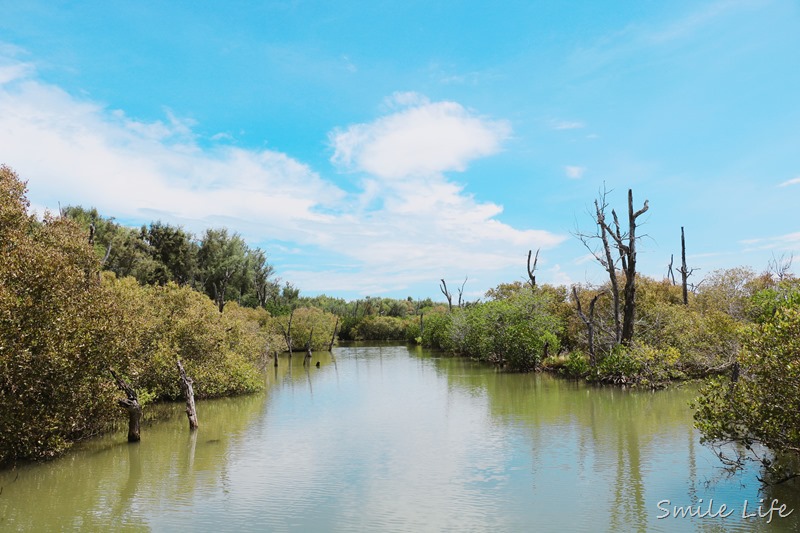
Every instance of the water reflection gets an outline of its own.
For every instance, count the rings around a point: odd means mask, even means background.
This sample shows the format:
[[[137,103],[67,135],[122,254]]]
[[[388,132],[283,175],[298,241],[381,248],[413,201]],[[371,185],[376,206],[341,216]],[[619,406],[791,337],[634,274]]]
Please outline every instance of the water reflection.
[[[797,515],[766,525],[763,520],[721,519],[657,519],[660,499],[682,507],[711,499],[740,509],[744,499],[778,498],[791,508],[799,507],[797,485],[788,484],[759,494],[753,471],[732,480],[720,479],[717,459],[697,441],[687,403],[694,393],[690,388],[648,393],[589,387],[540,375],[509,375],[461,359],[445,358],[417,348],[357,345],[314,353],[310,365],[303,365],[303,357],[280,358],[278,367],[269,366],[264,373],[267,391],[260,395],[198,403],[200,430],[188,432],[182,405],[168,406],[166,419],[144,426],[142,443],[129,445],[123,432],[85,444],[64,459],[0,473],[0,530],[163,531],[175,530],[332,531],[486,531],[568,530],[573,531],[789,531],[798,529]]]

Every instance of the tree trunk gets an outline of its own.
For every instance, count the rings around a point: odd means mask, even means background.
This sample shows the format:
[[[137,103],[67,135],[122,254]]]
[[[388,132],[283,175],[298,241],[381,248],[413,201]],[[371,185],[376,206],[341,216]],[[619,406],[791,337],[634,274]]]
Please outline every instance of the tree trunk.
[[[691,273],[687,268],[686,259],[685,236],[684,231],[684,227],[681,227],[681,246],[682,264],[680,270],[682,278],[682,291],[683,301],[684,305],[688,305],[688,278]]]
[[[441,291],[446,297],[448,304],[448,309],[451,313],[452,311],[452,295],[447,288],[446,283],[444,279],[441,279],[440,289]]]
[[[587,327],[587,338],[590,363],[592,367],[596,367],[596,356],[594,344],[594,315],[596,302],[603,293],[596,294],[592,299],[589,306],[589,313],[588,317],[583,313],[579,297],[578,296],[577,290],[574,285],[572,288],[577,308],[577,313]]]
[[[615,343],[620,343],[622,336],[622,330],[620,316],[620,301],[619,286],[616,271],[616,266],[612,255],[610,243],[608,239],[608,234],[614,235],[605,222],[605,198],[603,195],[603,208],[599,207],[599,202],[595,201],[598,225],[600,226],[600,235],[605,255],[605,259],[602,263],[609,275],[612,293],[614,323],[615,327]]]
[[[142,408],[138,401],[138,396],[132,387],[116,374],[113,369],[108,368],[114,378],[119,388],[126,394],[126,398],[121,398],[117,400],[119,406],[125,409],[128,413],[129,419],[128,442],[136,442],[140,441],[140,427],[142,412]]]
[[[536,281],[535,272],[537,265],[539,252],[540,250],[538,248],[534,258],[533,264],[531,265],[532,250],[529,251],[527,258],[527,271],[531,286],[534,290],[536,286]]]
[[[193,388],[193,382],[192,378],[188,377],[179,359],[177,361],[177,367],[179,371],[181,383],[180,382],[181,389],[186,401],[186,413],[188,418],[190,431],[199,428],[196,411]]]
[[[332,352],[332,350],[336,337],[338,325],[339,318],[337,315],[333,332],[330,343],[329,344],[329,352]]]
[[[310,331],[309,339],[306,344],[306,353],[303,364],[305,365],[309,364],[312,358],[312,351],[311,346],[313,338],[313,326]]]
[[[628,189],[628,210],[629,218],[628,241],[627,247],[620,247],[624,250],[627,257],[626,274],[624,294],[623,322],[621,343],[627,347],[632,340],[634,332],[635,316],[635,296],[636,288],[635,284],[636,266],[636,229],[637,225],[636,220],[640,215],[647,211],[649,206],[646,199],[642,208],[634,213],[632,190]]]

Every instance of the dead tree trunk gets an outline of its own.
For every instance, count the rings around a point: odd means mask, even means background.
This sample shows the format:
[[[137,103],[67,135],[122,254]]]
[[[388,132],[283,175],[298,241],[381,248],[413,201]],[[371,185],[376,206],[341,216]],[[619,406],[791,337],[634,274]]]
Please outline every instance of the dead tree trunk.
[[[583,313],[580,300],[575,286],[572,287],[573,294],[576,304],[578,315],[587,327],[588,347],[590,361],[590,365],[595,368],[596,364],[596,356],[594,344],[594,330],[595,326],[594,319],[595,305],[602,293],[599,293],[594,296],[590,302],[589,309],[589,313],[588,317]]]
[[[451,313],[452,311],[452,295],[447,288],[446,283],[444,279],[441,279],[440,289],[443,294],[445,295],[448,302],[448,308]]]
[[[679,271],[682,277],[682,293],[684,305],[688,305],[688,277],[693,273],[694,269],[688,269],[686,262],[686,253],[685,240],[684,227],[681,227],[681,247],[682,263]]]
[[[671,254],[670,259],[668,266],[667,276],[667,280],[671,280],[672,286],[676,285],[676,282],[673,269],[674,258],[674,254]]]
[[[190,430],[196,430],[199,426],[196,412],[193,388],[193,380],[186,373],[179,359],[177,361],[177,366],[180,376],[181,381],[180,386],[186,402],[186,412],[189,423]]]
[[[648,210],[649,206],[647,199],[641,209],[634,212],[632,190],[628,189],[628,230],[623,233],[616,212],[612,210],[614,229],[607,223],[605,212],[607,206],[605,189],[600,195],[599,199],[595,200],[597,231],[595,235],[578,234],[584,244],[608,273],[612,292],[616,344],[629,345],[633,337],[635,320],[636,237],[637,218]],[[621,295],[620,292],[617,271],[617,260],[621,265],[625,283]],[[588,243],[597,237],[602,241],[603,250],[602,254]],[[618,258],[614,258],[612,251],[612,241]]]
[[[312,351],[311,346],[313,338],[313,326],[310,331],[309,337],[305,347],[306,349],[306,353],[303,364],[306,365],[309,363],[312,358]]]
[[[535,289],[536,285],[535,271],[537,266],[539,252],[540,250],[538,248],[534,258],[533,265],[531,265],[531,260],[532,250],[529,250],[527,258],[527,271],[530,282],[533,289]]]
[[[337,332],[338,326],[339,317],[337,315],[333,332],[330,343],[329,342],[329,347],[328,351],[331,352],[335,341]]]
[[[624,305],[623,312],[623,322],[621,343],[626,346],[629,345],[632,340],[634,332],[635,316],[635,295],[636,287],[635,283],[636,267],[636,230],[637,226],[636,219],[649,209],[649,205],[646,199],[643,206],[639,211],[634,211],[632,190],[628,189],[628,207],[629,223],[627,245],[623,245],[622,242],[618,242],[621,253],[625,252],[626,260],[622,262],[625,267]]]
[[[597,221],[600,231],[600,236],[603,246],[604,256],[596,256],[609,275],[612,293],[613,313],[615,330],[615,343],[620,343],[622,336],[622,331],[620,315],[620,300],[619,287],[616,269],[616,264],[613,258],[611,250],[611,245],[608,238],[608,234],[614,235],[610,230],[605,222],[605,209],[607,205],[605,201],[605,190],[601,196],[602,206],[596,199],[595,202]]]
[[[142,412],[142,408],[138,401],[138,395],[132,387],[115,373],[113,369],[109,368],[110,372],[114,378],[119,389],[126,394],[126,398],[121,398],[117,400],[119,406],[125,409],[128,413],[129,419],[128,442],[136,442],[140,441],[140,427]]]
[[[288,322],[286,329],[279,321],[278,323],[281,328],[284,339],[286,343],[289,354],[291,360],[293,350],[291,334],[291,328],[293,316],[293,310],[291,310]]]
[[[424,313],[420,313],[420,339],[422,339],[424,334]]]
[[[466,283],[469,277],[465,277],[465,279],[461,286],[457,289],[458,291],[458,307],[462,309],[462,301],[464,288]]]

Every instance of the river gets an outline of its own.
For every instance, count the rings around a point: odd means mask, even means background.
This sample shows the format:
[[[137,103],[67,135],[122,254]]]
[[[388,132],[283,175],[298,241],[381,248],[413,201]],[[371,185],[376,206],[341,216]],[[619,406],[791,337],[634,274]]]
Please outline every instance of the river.
[[[800,531],[800,491],[791,483],[761,492],[753,470],[728,478],[713,453],[699,443],[688,404],[697,391],[690,386],[655,392],[595,387],[538,374],[506,374],[464,359],[445,357],[416,347],[357,344],[335,348],[334,354],[316,352],[309,368],[303,366],[301,357],[281,358],[279,369],[268,368],[264,393],[237,398],[198,402],[199,431],[190,433],[182,405],[159,406],[163,416],[144,425],[140,444],[127,444],[125,430],[81,444],[64,457],[47,463],[0,471],[0,531],[692,531]],[[764,512],[776,498],[789,517],[742,517],[755,514],[762,498]],[[675,506],[698,508],[706,517],[675,517]]]

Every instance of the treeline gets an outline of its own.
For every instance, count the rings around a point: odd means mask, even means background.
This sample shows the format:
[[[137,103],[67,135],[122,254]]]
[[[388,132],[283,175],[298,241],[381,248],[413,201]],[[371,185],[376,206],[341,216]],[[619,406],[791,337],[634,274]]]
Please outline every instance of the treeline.
[[[598,286],[555,287],[535,283],[536,258],[528,257],[528,281],[502,284],[486,293],[484,301],[454,303],[443,279],[441,287],[448,304],[425,300],[368,297],[354,301],[324,296],[304,297],[291,285],[276,278],[263,250],[248,247],[241,237],[224,229],[209,229],[199,239],[178,227],[158,222],[133,230],[90,210],[73,206],[40,222],[28,215],[24,184],[7,166],[0,171],[0,463],[55,455],[77,440],[106,431],[116,419],[114,369],[137,390],[143,402],[179,397],[175,361],[182,360],[200,398],[248,392],[261,388],[259,369],[277,361],[277,352],[328,349],[338,340],[402,340],[481,360],[511,371],[549,370],[570,377],[620,385],[659,387],[673,380],[715,376],[698,401],[697,424],[709,442],[731,441],[742,444],[744,452],[730,460],[738,465],[746,454],[754,454],[770,472],[787,476],[785,462],[759,452],[759,445],[796,460],[800,446],[800,282],[789,273],[790,261],[777,261],[763,274],[747,268],[720,269],[689,287],[685,246],[681,246],[681,284],[669,273],[661,281],[638,274],[635,269],[636,219],[649,205],[635,211],[630,190],[628,194],[628,224],[625,228],[614,210],[607,217],[605,191],[596,202],[595,234],[579,235],[585,244],[602,243],[591,251],[609,277]]]
[[[91,235],[89,239],[104,269],[114,273],[118,278],[133,277],[142,285],[164,285],[170,282],[196,289],[213,299],[221,313],[227,302],[234,301],[245,307],[262,307],[272,312],[283,312],[298,296],[300,291],[287,282],[281,286],[280,279],[273,279],[274,269],[263,250],[249,247],[240,235],[230,232],[225,228],[209,228],[199,239],[182,228],[157,221],[137,229],[121,225],[99,214],[96,209],[86,209],[80,206],[68,206],[62,210],[62,215],[75,221]]]

